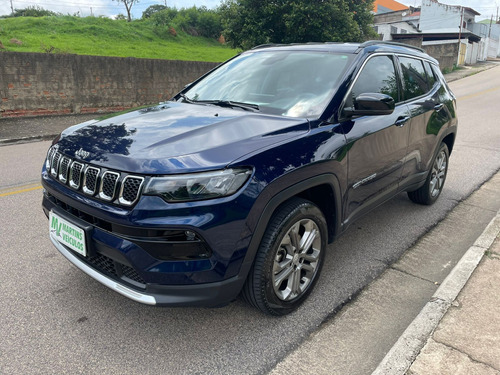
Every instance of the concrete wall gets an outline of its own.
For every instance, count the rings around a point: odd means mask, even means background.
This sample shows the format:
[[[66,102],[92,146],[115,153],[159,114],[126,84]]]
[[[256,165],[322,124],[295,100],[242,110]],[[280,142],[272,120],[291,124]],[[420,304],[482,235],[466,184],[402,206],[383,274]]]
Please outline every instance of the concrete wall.
[[[458,40],[452,41],[441,41],[423,42],[423,37],[418,38],[410,38],[406,39],[398,38],[397,42],[408,44],[424,49],[426,53],[438,60],[441,70],[446,68],[451,69],[457,63],[458,51]]]
[[[32,53],[0,52],[0,117],[76,113],[108,112],[167,100],[187,84],[217,65],[217,63],[145,59],[68,55]]]
[[[420,30],[425,31],[439,29],[455,29],[458,31],[460,25],[461,15],[461,8],[458,6],[452,6],[440,3],[434,0],[422,0],[420,23]]]
[[[396,34],[415,33],[415,29],[410,25],[406,22],[400,21],[401,22],[385,23],[377,24],[377,33],[382,36],[382,40],[387,41],[391,41],[392,39],[391,33],[392,34],[394,30]]]
[[[429,42],[424,42],[422,47],[429,55],[435,57],[439,62],[441,69],[452,69],[455,64],[457,64],[458,54],[458,40],[454,41],[441,43],[426,44]]]

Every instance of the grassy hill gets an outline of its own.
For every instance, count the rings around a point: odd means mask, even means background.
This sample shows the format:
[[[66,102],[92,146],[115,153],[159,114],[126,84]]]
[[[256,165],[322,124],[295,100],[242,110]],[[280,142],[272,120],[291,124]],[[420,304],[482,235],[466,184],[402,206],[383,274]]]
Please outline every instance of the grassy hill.
[[[109,56],[198,61],[221,62],[235,55],[238,51],[222,45],[215,40],[201,37],[195,37],[178,30],[176,37],[167,33],[162,38],[153,31],[153,25],[146,20],[136,20],[129,23],[124,20],[112,20],[107,18],[89,17],[84,18],[69,16],[52,16],[50,17],[21,17],[0,19],[0,40],[5,48],[0,51],[64,53],[87,55]]]

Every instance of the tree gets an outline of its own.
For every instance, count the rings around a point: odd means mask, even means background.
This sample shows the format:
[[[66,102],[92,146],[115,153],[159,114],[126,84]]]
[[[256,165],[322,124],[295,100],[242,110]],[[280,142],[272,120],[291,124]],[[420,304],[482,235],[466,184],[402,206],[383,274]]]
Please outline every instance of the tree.
[[[127,17],[129,23],[131,20],[131,9],[134,4],[139,2],[139,0],[112,0],[124,4],[127,12]]]
[[[226,0],[219,9],[224,27],[224,36],[232,47],[247,49],[259,44],[270,43],[317,42],[363,41],[374,32],[370,27],[372,20],[371,11],[373,7],[373,0]]]
[[[168,9],[168,7],[164,5],[159,4],[155,4],[150,6],[143,12],[142,17],[143,19],[150,18],[151,18],[152,15],[160,11]]]

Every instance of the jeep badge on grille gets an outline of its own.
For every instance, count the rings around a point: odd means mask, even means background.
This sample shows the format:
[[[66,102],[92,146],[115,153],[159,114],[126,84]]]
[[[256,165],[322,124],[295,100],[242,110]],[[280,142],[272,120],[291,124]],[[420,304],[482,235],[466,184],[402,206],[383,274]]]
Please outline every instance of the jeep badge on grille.
[[[84,148],[80,148],[79,150],[75,152],[75,156],[80,157],[82,159],[83,159],[87,158],[90,154],[90,153],[84,150],[82,149]]]

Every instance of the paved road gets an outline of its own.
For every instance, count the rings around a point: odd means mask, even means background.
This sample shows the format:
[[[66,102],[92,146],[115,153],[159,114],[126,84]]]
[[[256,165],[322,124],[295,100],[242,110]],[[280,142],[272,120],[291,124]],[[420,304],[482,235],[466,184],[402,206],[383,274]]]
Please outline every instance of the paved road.
[[[459,99],[460,130],[451,162],[447,184],[439,201],[432,207],[415,206],[402,194],[353,225],[346,234],[331,246],[321,278],[310,298],[296,313],[283,318],[266,317],[239,301],[221,309],[157,308],[140,305],[126,299],[94,281],[72,266],[55,250],[48,239],[48,223],[40,208],[41,192],[37,187],[38,176],[49,142],[44,142],[0,147],[0,201],[2,213],[0,223],[0,374],[80,373],[121,374],[169,373],[254,374],[265,373],[354,295],[375,278],[391,263],[399,258],[406,249],[440,220],[461,200],[465,198],[500,168],[500,129],[498,122],[500,95],[500,66],[451,84]]]

